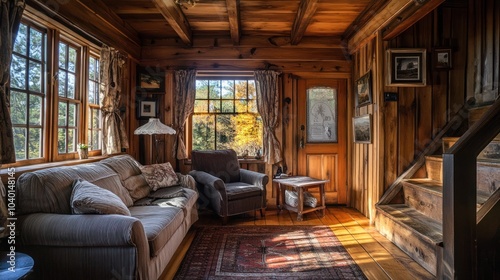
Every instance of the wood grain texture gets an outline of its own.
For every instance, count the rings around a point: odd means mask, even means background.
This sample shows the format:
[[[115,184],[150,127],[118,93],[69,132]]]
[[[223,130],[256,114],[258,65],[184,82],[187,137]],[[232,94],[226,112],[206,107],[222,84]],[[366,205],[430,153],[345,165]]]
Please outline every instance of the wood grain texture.
[[[186,45],[191,45],[192,41],[192,33],[191,28],[183,12],[181,11],[179,5],[175,4],[174,0],[152,0],[158,9],[165,19],[174,30],[181,39]]]
[[[301,2],[294,21],[291,32],[291,45],[297,45],[300,41],[304,35],[309,25],[314,14],[316,13],[318,0],[302,0]]]

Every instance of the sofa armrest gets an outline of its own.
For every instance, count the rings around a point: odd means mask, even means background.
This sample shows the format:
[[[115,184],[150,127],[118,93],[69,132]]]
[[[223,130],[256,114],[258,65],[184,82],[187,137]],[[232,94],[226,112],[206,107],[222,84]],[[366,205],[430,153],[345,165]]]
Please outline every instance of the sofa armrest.
[[[37,213],[24,216],[19,218],[20,224],[20,238],[23,245],[83,247],[99,246],[103,247],[124,246],[134,246],[148,248],[147,241],[142,223],[136,218],[128,216],[118,215],[81,215]]]
[[[268,175],[261,173],[245,169],[240,169],[240,178],[242,182],[261,187],[265,190],[269,179]]]

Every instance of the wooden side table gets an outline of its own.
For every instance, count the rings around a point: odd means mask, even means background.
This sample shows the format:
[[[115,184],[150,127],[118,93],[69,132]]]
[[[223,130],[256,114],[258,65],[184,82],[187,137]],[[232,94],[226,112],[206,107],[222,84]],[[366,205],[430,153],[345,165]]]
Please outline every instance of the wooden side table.
[[[325,204],[325,192],[324,185],[330,180],[325,180],[317,179],[305,176],[293,176],[285,178],[273,179],[273,186],[277,186],[276,204],[278,208],[278,211],[285,209],[292,211],[297,212],[297,220],[302,222],[303,218],[303,214],[315,211],[321,211],[322,218],[325,214],[326,207]],[[319,202],[319,206],[315,207],[304,207],[303,203],[304,199],[304,191],[306,191],[310,188],[319,188],[320,197]],[[285,191],[286,187],[291,187],[295,189],[298,193],[298,206],[296,207],[291,206],[285,203]]]

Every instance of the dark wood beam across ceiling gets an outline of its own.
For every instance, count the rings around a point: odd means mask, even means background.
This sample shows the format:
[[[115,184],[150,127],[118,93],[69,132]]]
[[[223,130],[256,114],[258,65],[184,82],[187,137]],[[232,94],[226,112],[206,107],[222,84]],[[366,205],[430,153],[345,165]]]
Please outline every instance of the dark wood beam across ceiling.
[[[175,4],[174,0],[152,0],[160,12],[181,39],[186,45],[192,45],[192,31],[190,27],[189,23],[181,9],[179,5]]]
[[[318,0],[302,0],[299,6],[293,25],[291,33],[291,45],[297,45],[301,40],[304,35],[307,28],[309,24],[317,9],[317,4]]]
[[[239,0],[226,0],[226,3],[229,21],[229,25],[231,37],[235,45],[239,45],[240,37],[240,13]]]

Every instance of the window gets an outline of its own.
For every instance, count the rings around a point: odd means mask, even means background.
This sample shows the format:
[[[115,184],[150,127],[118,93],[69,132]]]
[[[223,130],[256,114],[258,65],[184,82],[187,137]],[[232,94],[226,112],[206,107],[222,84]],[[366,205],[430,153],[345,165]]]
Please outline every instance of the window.
[[[11,78],[9,88],[10,113],[13,125],[14,143],[17,162],[12,165],[17,166],[78,158],[76,151],[78,143],[86,143],[91,146],[93,151],[91,155],[101,155],[101,120],[99,90],[99,59],[97,46],[91,44],[86,40],[51,24],[49,20],[39,20],[29,17],[24,17],[13,46],[13,53],[10,71]]]
[[[255,88],[255,82],[250,80],[209,79],[198,79],[196,82],[196,97],[191,129],[192,135],[192,150],[226,149],[230,148],[235,150],[238,155],[248,154],[249,155],[255,155],[258,151],[262,149],[263,127],[261,118],[257,111],[257,98]]]
[[[45,156],[43,147],[44,143],[45,118],[44,114],[45,110],[46,84],[44,74],[46,71],[46,47],[47,35],[45,30],[37,28],[33,25],[21,24],[19,28],[18,35],[13,47],[13,52],[11,65],[10,96],[10,102],[11,106],[10,111],[13,125],[13,129],[15,152],[17,160],[27,160],[38,159]]]

